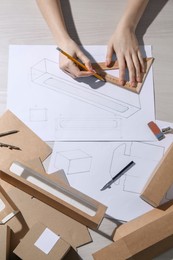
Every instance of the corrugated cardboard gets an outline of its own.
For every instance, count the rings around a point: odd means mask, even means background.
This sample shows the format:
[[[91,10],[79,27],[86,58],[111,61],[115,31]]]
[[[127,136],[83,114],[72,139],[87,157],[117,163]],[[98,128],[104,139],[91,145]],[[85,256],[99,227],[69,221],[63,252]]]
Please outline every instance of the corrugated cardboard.
[[[173,183],[173,143],[165,154],[160,162],[157,166],[153,173],[146,184],[140,196],[142,199],[146,201],[154,207],[159,206],[166,193],[169,189]]]
[[[3,260],[7,260],[9,259],[10,247],[10,230],[9,226],[5,225],[0,225],[0,259]]]
[[[115,232],[114,239],[113,237],[114,242],[113,243],[97,252],[93,255],[94,259],[99,260],[105,259],[114,260],[116,255],[118,260],[125,259],[151,259],[156,256],[160,254],[173,247],[173,200],[163,205],[158,208],[156,208],[145,214],[133,220],[118,227]]]
[[[19,211],[16,206],[13,202],[9,197],[5,191],[0,184],[0,206],[1,204],[0,209],[0,225],[5,223],[10,219],[16,215]]]
[[[41,223],[36,223],[28,232],[16,248],[15,247],[14,253],[19,257],[22,259],[28,260],[35,259],[39,260],[64,259],[79,259],[79,257],[76,251],[61,237],[60,237],[58,233],[46,226]]]

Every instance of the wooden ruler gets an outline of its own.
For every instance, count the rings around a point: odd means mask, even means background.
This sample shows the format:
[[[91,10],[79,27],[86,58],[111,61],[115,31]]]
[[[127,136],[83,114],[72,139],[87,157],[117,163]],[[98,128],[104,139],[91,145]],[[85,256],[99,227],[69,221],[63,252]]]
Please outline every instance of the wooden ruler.
[[[123,88],[139,94],[141,90],[144,83],[146,77],[152,64],[154,60],[154,58],[150,57],[148,58],[144,58],[144,63],[146,68],[145,73],[142,74],[142,82],[137,84],[135,87],[132,87],[129,82],[125,82],[125,84],[124,85],[120,85],[119,78],[114,76],[107,73],[106,70],[114,70],[119,69],[118,62],[116,61],[112,61],[110,65],[110,66],[106,67],[105,62],[93,63],[92,64],[93,67],[96,71],[99,74],[104,78],[106,82],[109,82],[113,84]]]

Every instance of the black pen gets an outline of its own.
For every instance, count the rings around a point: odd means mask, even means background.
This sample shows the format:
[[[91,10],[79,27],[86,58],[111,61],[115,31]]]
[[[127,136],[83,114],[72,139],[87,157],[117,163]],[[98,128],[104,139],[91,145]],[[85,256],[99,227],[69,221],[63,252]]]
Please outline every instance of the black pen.
[[[117,174],[107,183],[105,184],[101,190],[102,191],[108,188],[111,188],[111,185],[119,178],[128,170],[133,166],[135,165],[134,161],[132,161],[127,165]]]
[[[14,134],[19,132],[19,130],[11,130],[9,131],[0,133],[0,137],[1,137],[9,135]]]

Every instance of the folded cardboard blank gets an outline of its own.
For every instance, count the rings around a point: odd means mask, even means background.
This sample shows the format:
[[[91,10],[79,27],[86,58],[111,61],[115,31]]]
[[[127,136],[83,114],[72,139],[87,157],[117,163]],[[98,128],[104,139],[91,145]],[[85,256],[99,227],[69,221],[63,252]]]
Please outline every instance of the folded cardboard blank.
[[[62,182],[56,182],[56,183],[52,180],[50,175],[39,173],[23,164],[19,162],[14,162],[11,166],[9,170],[1,169],[0,173],[0,177],[4,180],[20,189],[44,202],[49,205],[78,221],[83,224],[93,229],[97,229],[103,218],[105,214],[106,208],[104,205]]]
[[[159,205],[167,192],[173,183],[173,143],[165,154],[160,162],[157,166],[153,173],[146,184],[142,192],[140,197],[146,201],[150,204],[155,207]]]
[[[8,226],[4,225],[0,225],[0,259],[3,260],[7,260],[9,259],[10,245],[10,228]]]
[[[15,205],[11,200],[5,191],[0,184],[0,225],[3,224],[4,224],[18,213],[19,211]]]
[[[112,260],[116,259],[120,260],[129,259],[143,260],[148,259],[152,259],[156,256],[173,247],[173,200],[163,205],[158,208],[155,208],[148,213],[144,214],[139,217],[120,226],[116,229],[115,234],[113,238],[114,242],[106,247],[95,253],[93,256],[95,260],[102,260],[107,259]]]
[[[3,165],[2,166],[11,164],[12,158],[12,157],[16,159],[16,160],[27,161],[38,157],[43,161],[49,156],[52,151],[52,149],[42,140],[28,127],[18,118],[10,111],[8,109],[0,118],[0,132],[5,132],[13,130],[19,131],[15,134],[13,134],[1,137],[1,142],[4,143],[10,144],[16,146],[20,148],[20,150],[11,149],[13,150],[11,150],[5,147],[1,147],[0,150],[0,165]]]

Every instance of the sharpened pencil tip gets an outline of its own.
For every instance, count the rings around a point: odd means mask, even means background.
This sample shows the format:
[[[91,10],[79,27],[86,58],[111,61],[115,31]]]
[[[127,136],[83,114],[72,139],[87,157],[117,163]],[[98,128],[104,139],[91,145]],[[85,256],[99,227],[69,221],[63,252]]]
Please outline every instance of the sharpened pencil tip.
[[[59,51],[63,51],[58,47],[55,48]]]

